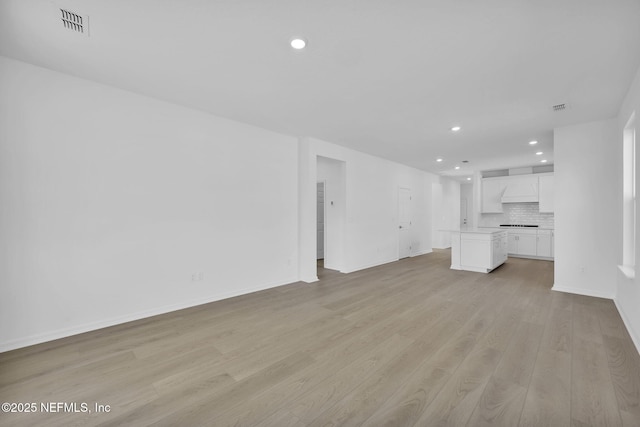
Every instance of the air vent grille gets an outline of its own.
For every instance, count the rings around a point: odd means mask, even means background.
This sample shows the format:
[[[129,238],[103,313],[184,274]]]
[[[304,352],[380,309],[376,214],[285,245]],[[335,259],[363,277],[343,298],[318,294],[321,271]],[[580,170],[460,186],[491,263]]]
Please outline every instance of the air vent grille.
[[[565,109],[566,109],[566,104],[562,103],[564,104],[557,104],[552,106],[553,111],[561,111]]]
[[[86,35],[88,35],[88,17],[77,14],[64,9],[60,9],[62,22],[65,28],[69,29],[76,32]]]

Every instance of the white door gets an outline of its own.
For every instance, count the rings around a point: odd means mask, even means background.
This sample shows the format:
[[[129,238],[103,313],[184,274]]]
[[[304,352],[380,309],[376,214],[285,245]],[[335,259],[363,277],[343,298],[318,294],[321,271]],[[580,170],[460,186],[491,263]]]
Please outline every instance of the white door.
[[[325,233],[325,182],[318,182],[317,185],[317,259],[324,259]]]
[[[411,252],[411,235],[410,231],[411,225],[411,189],[401,188],[399,190],[399,206],[398,210],[399,226],[399,258],[402,259],[410,256]]]
[[[460,223],[461,227],[466,227],[468,224],[467,202],[467,198],[461,198],[460,203]]]

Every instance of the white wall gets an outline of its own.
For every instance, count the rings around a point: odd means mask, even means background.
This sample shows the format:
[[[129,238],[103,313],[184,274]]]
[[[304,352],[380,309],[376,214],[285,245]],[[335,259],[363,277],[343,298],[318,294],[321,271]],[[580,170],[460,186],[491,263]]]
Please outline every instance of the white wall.
[[[460,183],[451,179],[437,176],[434,176],[432,183],[432,216],[433,220],[432,225],[432,246],[435,248],[447,248],[451,247],[451,233],[445,230],[460,229]]]
[[[618,229],[621,219],[621,200],[619,194],[621,190],[620,158],[621,148],[616,127],[616,120],[605,120],[558,128],[554,130],[555,190],[555,281],[553,289],[569,292],[613,299],[616,291],[616,265],[618,261],[621,238]]]
[[[0,57],[0,289],[0,351],[217,299],[291,282],[297,280],[298,223],[297,139],[245,125]],[[192,272],[203,272],[204,280],[191,282]]]
[[[313,138],[294,138],[0,57],[0,277],[0,351],[36,343],[299,280],[316,281],[315,188],[318,156],[342,161],[344,230],[340,271],[350,272],[398,259],[398,188],[412,189],[412,256],[432,252],[432,184],[439,179],[434,175]],[[459,192],[444,198],[456,200],[450,210],[459,216]]]
[[[618,270],[617,275],[617,293],[615,301],[628,330],[640,352],[640,308],[640,253],[640,228],[636,228],[635,265],[635,278],[627,277],[622,271]],[[637,121],[640,116],[640,69],[639,69],[619,113],[616,130],[617,144],[620,148],[618,154],[617,171],[622,170],[622,132],[629,118],[635,111]],[[640,167],[640,133],[636,128],[636,168]],[[622,247],[622,213],[617,222],[618,227],[617,232],[619,236],[619,246]],[[636,169],[636,189],[640,189],[640,174]],[[636,207],[636,224],[640,226],[640,218],[638,218],[638,207]],[[622,258],[620,254],[617,264],[622,264]],[[618,185],[621,194],[622,181]],[[618,203],[622,205],[622,195]]]
[[[301,241],[300,258],[300,280],[311,281],[316,280],[315,263],[312,253],[316,242],[315,228],[315,199],[309,195],[315,194],[315,182],[317,174],[316,158],[320,156],[345,162],[346,191],[345,200],[344,258],[342,272],[349,272],[397,260],[398,256],[398,187],[408,188],[412,189],[413,215],[411,234],[412,246],[412,256],[431,252],[431,183],[434,175],[399,164],[352,150],[327,142],[311,138],[301,138],[300,143],[300,180],[301,184],[300,201],[300,237]]]

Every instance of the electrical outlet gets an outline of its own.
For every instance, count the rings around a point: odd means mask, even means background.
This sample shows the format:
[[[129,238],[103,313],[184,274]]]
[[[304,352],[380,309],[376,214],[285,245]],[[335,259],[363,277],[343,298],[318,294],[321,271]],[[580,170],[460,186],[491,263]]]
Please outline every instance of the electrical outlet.
[[[204,274],[203,272],[199,272],[198,275],[198,279],[199,281],[203,281],[204,279]]]

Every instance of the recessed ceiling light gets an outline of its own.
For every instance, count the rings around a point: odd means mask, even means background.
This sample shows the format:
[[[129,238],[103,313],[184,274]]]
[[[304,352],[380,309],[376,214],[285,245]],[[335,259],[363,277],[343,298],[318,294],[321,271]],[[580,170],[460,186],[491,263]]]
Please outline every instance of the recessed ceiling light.
[[[471,177],[468,177],[466,178],[468,182],[469,181],[471,180]]]
[[[454,166],[456,167],[453,169],[458,170],[460,169],[460,166]]]
[[[538,142],[537,140],[533,140],[529,142],[529,145],[534,145],[538,143]]]
[[[443,158],[437,158],[436,161],[438,162],[442,162],[443,160]]]
[[[461,129],[461,127],[459,126],[453,126],[451,129],[451,131],[456,132],[460,131]]]
[[[290,43],[292,48],[297,49],[295,50],[300,50],[305,48],[307,43],[304,39],[298,38],[293,38]]]
[[[537,155],[541,155],[544,153],[540,151],[535,153]]]
[[[547,161],[548,160],[544,159],[539,162],[543,163],[546,163]]]

